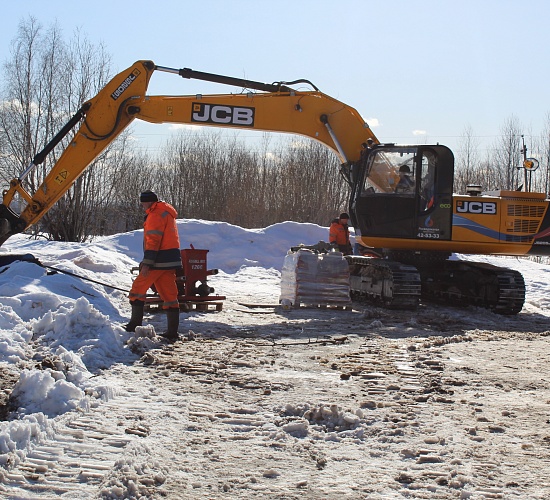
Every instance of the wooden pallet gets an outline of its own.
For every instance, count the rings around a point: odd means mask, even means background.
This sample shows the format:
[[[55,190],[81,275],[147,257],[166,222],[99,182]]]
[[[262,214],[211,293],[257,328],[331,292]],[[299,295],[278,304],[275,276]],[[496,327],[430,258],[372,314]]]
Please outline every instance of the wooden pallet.
[[[322,309],[341,310],[351,311],[353,308],[351,304],[319,304],[299,303],[295,303],[291,308],[297,309],[300,308],[309,308]]]
[[[280,306],[280,304],[276,304],[252,303],[247,303],[239,302],[238,304],[246,307],[253,308],[275,308]]]
[[[191,302],[186,302],[180,303],[180,310],[187,312],[194,310],[202,312],[206,312],[215,310],[216,311],[223,311],[223,302],[209,302],[205,301],[197,302],[193,302],[189,301]]]
[[[334,303],[330,304],[325,303],[321,304],[300,303],[296,303],[288,308],[290,309],[307,308],[329,309],[346,310],[352,310],[352,305],[347,303],[345,304],[338,304]],[[285,308],[280,304],[269,304],[247,303],[239,303],[239,305],[245,306],[249,308],[275,308],[280,307]]]
[[[223,311],[223,302],[203,301],[186,301],[184,302],[180,302],[179,307],[181,312],[189,312],[194,310],[200,312],[219,311]],[[163,311],[162,307],[160,302],[157,303],[153,302],[148,302],[145,306],[145,310],[152,312],[159,312]]]

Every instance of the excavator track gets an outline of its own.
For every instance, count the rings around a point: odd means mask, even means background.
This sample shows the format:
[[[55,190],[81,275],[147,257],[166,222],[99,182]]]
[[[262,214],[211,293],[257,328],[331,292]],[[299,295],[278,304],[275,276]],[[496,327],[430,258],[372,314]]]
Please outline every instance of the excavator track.
[[[414,309],[418,306],[421,295],[421,281],[419,271],[413,266],[393,261],[376,258],[353,256],[346,257],[350,266],[350,289],[353,300],[367,299],[379,303],[385,307],[395,309]]]
[[[516,315],[522,310],[525,299],[525,285],[523,277],[519,272],[485,263],[434,259],[424,259],[415,263],[404,263],[378,258],[346,256],[350,267],[350,287],[352,298],[356,300],[365,299],[393,309],[416,309],[421,299],[450,305],[475,306],[485,308],[502,315]]]
[[[522,275],[516,271],[484,263],[464,261],[445,261],[443,262],[435,262],[429,265],[423,264],[418,266],[422,282],[422,298],[452,305],[471,305],[489,309],[496,313],[506,315],[514,315],[520,312],[523,307],[525,296],[525,283]]]

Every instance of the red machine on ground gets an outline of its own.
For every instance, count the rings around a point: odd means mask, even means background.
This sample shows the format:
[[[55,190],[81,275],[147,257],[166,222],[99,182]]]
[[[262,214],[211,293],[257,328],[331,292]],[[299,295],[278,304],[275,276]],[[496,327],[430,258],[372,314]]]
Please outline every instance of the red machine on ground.
[[[217,311],[221,311],[223,306],[222,301],[227,297],[218,295],[212,295],[215,290],[207,284],[207,277],[218,274],[218,269],[207,269],[207,254],[209,250],[201,249],[195,249],[192,244],[190,249],[181,249],[181,252],[183,269],[176,271],[176,281],[178,288],[178,298],[180,310],[187,312],[193,309],[200,311],[208,311],[212,306]],[[145,306],[146,310],[160,310],[162,301],[153,287],[154,295],[146,297]],[[137,270],[137,268],[133,268],[132,271]]]

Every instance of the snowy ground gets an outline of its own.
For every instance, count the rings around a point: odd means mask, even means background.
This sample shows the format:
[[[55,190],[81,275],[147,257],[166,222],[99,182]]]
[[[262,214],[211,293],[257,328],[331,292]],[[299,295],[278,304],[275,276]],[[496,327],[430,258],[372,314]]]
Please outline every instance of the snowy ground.
[[[327,227],[286,223],[252,231],[221,223],[187,220],[179,222],[183,247],[208,248],[209,267],[222,270],[208,282],[227,298],[222,311],[182,313],[180,331],[185,340],[169,347],[153,334],[166,326],[162,315],[146,316],[147,327],[131,336],[120,327],[130,314],[125,292],[21,262],[0,269],[0,370],[2,377],[0,436],[0,495],[6,498],[328,498],[549,498],[550,412],[548,323],[550,266],[519,259],[483,259],[520,270],[528,284],[526,307],[517,317],[502,317],[476,308],[460,309],[424,304],[415,312],[395,312],[355,303],[353,309],[281,309],[278,305],[282,261],[288,248],[299,243],[312,244],[327,237]],[[39,242],[13,237],[4,246],[14,253],[33,253],[42,263],[127,290],[131,283],[130,269],[140,259],[142,233],[137,231],[83,245]],[[248,307],[257,302],[267,307]]]

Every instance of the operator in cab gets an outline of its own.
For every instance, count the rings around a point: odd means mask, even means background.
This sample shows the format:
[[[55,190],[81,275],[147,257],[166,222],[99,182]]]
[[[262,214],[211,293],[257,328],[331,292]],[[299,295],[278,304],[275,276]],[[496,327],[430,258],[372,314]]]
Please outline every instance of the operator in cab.
[[[353,250],[350,241],[348,221],[349,221],[349,214],[345,213],[341,213],[339,218],[333,220],[329,229],[329,242],[334,245],[345,255],[353,255]]]
[[[414,180],[410,178],[411,172],[409,165],[402,165],[399,169],[399,181],[396,186],[395,193],[402,193],[406,194],[410,193],[414,193],[415,184]]]
[[[182,267],[180,244],[176,221],[177,213],[173,206],[163,201],[159,201],[158,196],[152,191],[143,191],[140,196],[140,202],[146,214],[144,224],[144,256],[139,267],[139,273],[134,281],[129,294],[129,298],[132,309],[132,315],[130,321],[124,328],[129,332],[134,332],[137,326],[142,326],[146,293],[153,284],[163,302],[161,307],[166,311],[167,321],[167,331],[162,334],[169,342],[174,342],[178,339],[179,313],[178,291],[176,281],[176,270]]]

